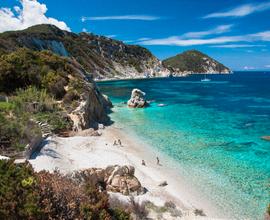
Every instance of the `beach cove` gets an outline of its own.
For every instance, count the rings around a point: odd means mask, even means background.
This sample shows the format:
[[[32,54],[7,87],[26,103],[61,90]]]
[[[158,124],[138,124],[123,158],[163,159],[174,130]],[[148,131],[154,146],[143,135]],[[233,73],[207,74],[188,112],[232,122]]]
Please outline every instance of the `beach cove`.
[[[105,168],[111,165],[130,165],[135,167],[135,175],[146,189],[147,193],[135,197],[136,201],[140,202],[149,201],[153,202],[156,206],[163,206],[165,202],[173,202],[182,213],[182,219],[209,219],[216,219],[225,218],[226,214],[222,213],[201,194],[194,188],[173,169],[168,166],[168,158],[158,155],[155,151],[135,137],[127,134],[120,124],[117,123],[101,131],[101,136],[76,136],[67,138],[55,137],[48,138],[40,152],[33,156],[30,161],[36,171],[47,170],[51,172],[58,170],[64,174],[68,174],[77,171],[94,167],[101,168]],[[113,140],[120,139],[123,146],[113,146]],[[195,215],[196,210],[202,210],[206,217]],[[127,200],[128,197],[118,194],[112,194],[121,199]],[[165,180],[169,185],[163,187],[158,185]],[[156,160],[157,154],[160,158],[160,165],[157,165]],[[146,167],[141,164],[142,157],[146,162]]]
[[[132,134],[160,155],[167,157],[168,166],[177,171],[179,175],[188,180],[190,186],[196,189],[222,212],[237,219],[263,219],[265,210],[270,200],[269,191],[270,166],[269,162],[270,156],[269,152],[270,142],[262,139],[270,130],[269,118],[270,112],[269,73],[249,73],[241,72],[229,76],[223,75],[215,75],[211,76],[212,81],[208,83],[200,83],[201,75],[196,75],[184,78],[164,79],[134,80],[98,83],[102,92],[109,95],[114,104],[114,108],[111,117],[115,124],[120,124],[127,134]],[[125,103],[129,98],[132,88],[138,88],[145,92],[147,99],[151,101],[150,107],[143,109],[127,109]]]
[[[218,76],[214,82],[204,84],[198,83],[199,75],[194,78],[137,80],[105,82],[99,85],[102,91],[112,99],[114,106],[110,115],[113,124],[99,131],[102,136],[77,136],[65,138],[57,137],[48,138],[40,152],[32,157],[31,163],[37,172],[43,169],[51,171],[57,169],[63,173],[69,173],[94,167],[99,168],[105,168],[110,165],[130,165],[135,167],[135,175],[147,191],[144,195],[135,196],[138,201],[151,201],[155,204],[161,206],[166,202],[173,201],[181,211],[184,218],[253,219],[262,219],[269,199],[267,184],[269,177],[268,149],[269,143],[261,138],[269,127],[269,123],[264,119],[269,117],[268,93],[263,93],[264,86],[260,83],[260,90],[255,90],[259,98],[250,96],[254,91],[249,91],[250,97],[234,96],[232,100],[231,95],[244,88],[251,82],[234,81],[226,76]],[[127,107],[126,102],[130,95],[130,91],[136,87],[141,88],[151,102],[150,107],[143,109],[132,109]],[[195,215],[196,210],[202,210],[208,217],[200,217]],[[208,106],[221,97],[223,92],[223,101],[214,106]],[[123,146],[114,145],[114,141],[120,139]],[[168,86],[161,90],[158,86],[163,85],[165,81]],[[182,101],[180,109],[175,97]],[[159,186],[165,180],[168,185],[163,187]],[[231,89],[230,94],[224,95],[227,88]],[[264,82],[269,76],[262,75]],[[157,156],[161,162],[159,166],[156,160]],[[146,166],[142,166],[142,160],[146,162]],[[260,164],[254,161],[261,159]],[[240,109],[238,102],[242,103]],[[188,94],[191,89],[193,94]],[[193,88],[199,88],[198,92]],[[248,100],[247,104],[242,100]],[[227,105],[229,100],[231,105]],[[166,97],[161,93],[165,93]]]

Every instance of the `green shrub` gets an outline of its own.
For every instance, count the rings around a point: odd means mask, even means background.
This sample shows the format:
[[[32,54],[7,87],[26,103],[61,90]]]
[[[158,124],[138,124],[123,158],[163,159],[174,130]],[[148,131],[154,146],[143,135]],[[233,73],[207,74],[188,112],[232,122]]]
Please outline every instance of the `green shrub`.
[[[50,173],[43,171],[39,173],[35,173],[29,163],[21,164],[16,164],[11,160],[0,160],[0,219],[64,219],[69,220],[78,219],[101,220],[109,220],[113,219],[118,220],[129,220],[130,218],[129,214],[121,210],[122,209],[112,210],[109,206],[107,192],[101,192],[94,186],[78,184],[75,180],[69,177],[62,175],[58,172]]]
[[[8,112],[14,109],[14,104],[9,102],[0,102],[0,112]]]
[[[39,205],[39,197],[37,184],[32,167],[28,163],[24,164],[14,164],[12,160],[0,160],[0,219],[34,219],[41,215],[41,211]]]
[[[54,111],[55,110],[55,100],[49,96],[46,90],[44,89],[39,90],[35,87],[31,86],[26,89],[20,89],[16,91],[16,96],[13,97],[12,101],[14,104],[18,113],[18,114],[24,111],[33,113],[38,112]]]
[[[10,152],[11,153],[14,151],[20,151],[24,149],[24,147],[27,143],[27,142],[31,140],[31,135],[30,137],[27,132],[31,127],[31,131],[33,135],[39,132],[38,128],[33,127],[34,126],[30,127],[30,124],[25,121],[25,119],[22,115],[19,119],[17,118],[6,118],[6,117],[1,111],[0,114],[0,134],[1,132],[0,141],[0,154],[7,155],[6,153]]]
[[[130,214],[126,212],[119,208],[116,208],[112,210],[113,215],[115,219],[122,220],[131,220],[131,218]]]
[[[107,192],[99,192],[97,188],[96,187],[91,185],[88,185],[85,187],[86,193],[90,200],[86,201],[88,202],[82,204],[81,209],[82,214],[88,218],[86,219],[101,219],[99,220],[106,219],[110,219],[109,209],[108,196],[106,193]]]
[[[56,97],[63,96],[64,91],[63,89],[63,85],[66,85],[68,81],[67,75],[71,73],[72,69],[69,66],[66,59],[58,56],[48,51],[33,51],[25,48],[21,48],[16,51],[12,53],[3,55],[0,58],[0,91],[7,93],[12,93],[20,88],[24,89],[30,86],[34,86],[38,88],[42,88],[46,89],[50,92]]]
[[[65,104],[71,104],[73,101],[78,100],[79,100],[80,97],[78,93],[74,90],[71,90],[67,92],[64,97],[63,100]]]
[[[68,81],[63,77],[56,72],[50,70],[44,77],[42,80],[42,84],[44,88],[48,88],[48,90],[55,98],[60,99],[64,96],[66,92],[64,87],[68,84]]]
[[[40,112],[35,115],[35,119],[39,121],[45,122],[49,124],[52,132],[57,133],[64,131],[70,130],[72,127],[72,122],[69,118],[64,116],[63,113],[59,112],[51,112],[43,113],[45,112]]]

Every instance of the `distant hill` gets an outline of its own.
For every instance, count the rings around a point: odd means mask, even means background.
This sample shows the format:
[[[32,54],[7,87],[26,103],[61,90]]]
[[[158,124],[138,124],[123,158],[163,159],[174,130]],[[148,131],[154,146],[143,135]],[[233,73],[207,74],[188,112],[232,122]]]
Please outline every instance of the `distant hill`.
[[[180,72],[181,73],[185,72],[188,73],[205,73],[209,74],[216,73],[230,73],[231,71],[230,69],[212,58],[207,55],[202,53],[202,52],[195,50],[189,50],[175,56],[167,59],[163,61],[163,65],[168,68],[172,69],[176,74]]]
[[[95,78],[133,78],[147,76],[165,76],[169,75],[169,71],[163,67],[161,62],[148,50],[142,47],[134,45],[127,45],[120,41],[88,33],[83,33],[77,34],[61,30],[55,26],[51,25],[43,24],[41,25],[37,25],[21,31],[11,31],[0,34],[0,54],[12,52],[21,47],[25,47],[29,49],[38,51],[45,50],[49,50],[59,55],[74,58],[78,62]]]

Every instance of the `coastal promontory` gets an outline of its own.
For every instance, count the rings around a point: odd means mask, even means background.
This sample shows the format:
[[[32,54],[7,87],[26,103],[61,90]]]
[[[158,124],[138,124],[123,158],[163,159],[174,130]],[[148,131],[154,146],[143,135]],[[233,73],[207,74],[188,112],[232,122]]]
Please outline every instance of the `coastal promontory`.
[[[219,73],[223,73],[227,74],[232,72],[231,71],[230,69],[214,59],[203,53],[197,50],[189,50],[175,56],[168,58],[163,61],[163,65],[167,68],[171,69],[174,75],[177,75],[185,73],[188,74],[199,73],[212,74]]]

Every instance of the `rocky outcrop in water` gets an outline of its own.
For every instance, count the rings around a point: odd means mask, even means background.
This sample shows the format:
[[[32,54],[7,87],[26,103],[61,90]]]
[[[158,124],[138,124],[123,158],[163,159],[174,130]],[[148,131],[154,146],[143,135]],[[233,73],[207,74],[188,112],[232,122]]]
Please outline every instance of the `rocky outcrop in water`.
[[[133,166],[120,166],[116,165],[114,166],[109,166],[105,169],[93,168],[78,172],[75,173],[74,176],[79,182],[83,182],[102,187],[108,191],[121,193],[125,195],[139,195],[144,193],[145,191],[138,179],[134,176],[135,170]]]
[[[138,89],[133,89],[132,91],[130,100],[127,103],[128,107],[135,108],[143,108],[148,106],[149,105],[147,101],[145,99],[145,93]]]

